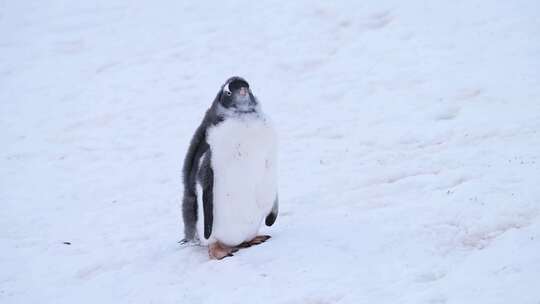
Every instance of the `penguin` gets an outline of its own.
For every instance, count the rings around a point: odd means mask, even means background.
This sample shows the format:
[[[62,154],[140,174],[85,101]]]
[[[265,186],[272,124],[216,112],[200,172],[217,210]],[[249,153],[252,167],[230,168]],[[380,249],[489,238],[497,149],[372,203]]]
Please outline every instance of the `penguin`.
[[[208,246],[209,258],[220,259],[230,256],[239,249],[262,243],[269,239],[269,235],[257,235],[263,222],[268,226],[272,226],[278,217],[277,135],[271,121],[262,111],[259,101],[253,94],[247,81],[243,78],[235,76],[226,80],[218,92],[213,102],[193,136],[184,160],[183,169],[184,192],[182,206],[184,229],[184,238],[181,243],[196,242]]]

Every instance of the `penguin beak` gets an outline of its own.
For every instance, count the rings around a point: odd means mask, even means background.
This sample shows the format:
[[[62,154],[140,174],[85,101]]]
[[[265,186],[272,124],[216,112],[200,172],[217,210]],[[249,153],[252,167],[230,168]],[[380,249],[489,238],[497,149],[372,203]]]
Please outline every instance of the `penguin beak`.
[[[248,91],[247,92],[247,88],[243,87],[241,87],[239,92],[240,96],[246,96]]]

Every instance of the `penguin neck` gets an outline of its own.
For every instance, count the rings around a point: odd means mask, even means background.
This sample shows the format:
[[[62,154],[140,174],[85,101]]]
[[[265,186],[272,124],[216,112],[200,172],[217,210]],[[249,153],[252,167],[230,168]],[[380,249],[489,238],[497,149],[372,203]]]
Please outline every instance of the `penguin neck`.
[[[257,105],[248,109],[242,109],[242,110],[234,108],[224,108],[221,104],[217,104],[216,113],[217,111],[218,116],[222,117],[225,119],[240,119],[238,120],[257,118],[262,116],[262,112],[259,105]]]

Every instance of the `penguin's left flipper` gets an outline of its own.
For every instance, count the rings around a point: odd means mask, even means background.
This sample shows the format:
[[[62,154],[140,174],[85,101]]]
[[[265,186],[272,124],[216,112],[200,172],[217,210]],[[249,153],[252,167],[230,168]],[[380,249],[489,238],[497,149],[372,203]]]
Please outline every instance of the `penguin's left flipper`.
[[[266,216],[265,221],[266,226],[272,226],[275,222],[277,218],[279,210],[279,202],[278,197],[276,197],[273,205],[272,209],[268,215]]]

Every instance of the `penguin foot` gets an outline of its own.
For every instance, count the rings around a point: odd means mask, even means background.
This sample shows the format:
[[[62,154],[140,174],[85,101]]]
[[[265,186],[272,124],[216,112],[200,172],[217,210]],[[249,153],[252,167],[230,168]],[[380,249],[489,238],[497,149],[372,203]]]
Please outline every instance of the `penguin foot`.
[[[180,244],[182,246],[188,245],[188,244],[192,243],[192,240],[190,240],[183,238],[185,239],[183,239],[179,241],[178,240],[178,244]]]
[[[234,256],[233,255],[234,252],[238,251],[238,248],[226,246],[218,242],[217,242],[210,244],[208,248],[208,253],[210,258],[220,260],[226,257]]]
[[[237,248],[247,248],[252,246],[261,244],[271,238],[271,236],[267,235],[262,235],[260,236],[256,236],[255,238],[248,242],[245,242],[237,246]]]
[[[185,239],[185,238],[177,242],[181,247],[185,247],[200,246],[201,244],[199,240],[197,239]]]

